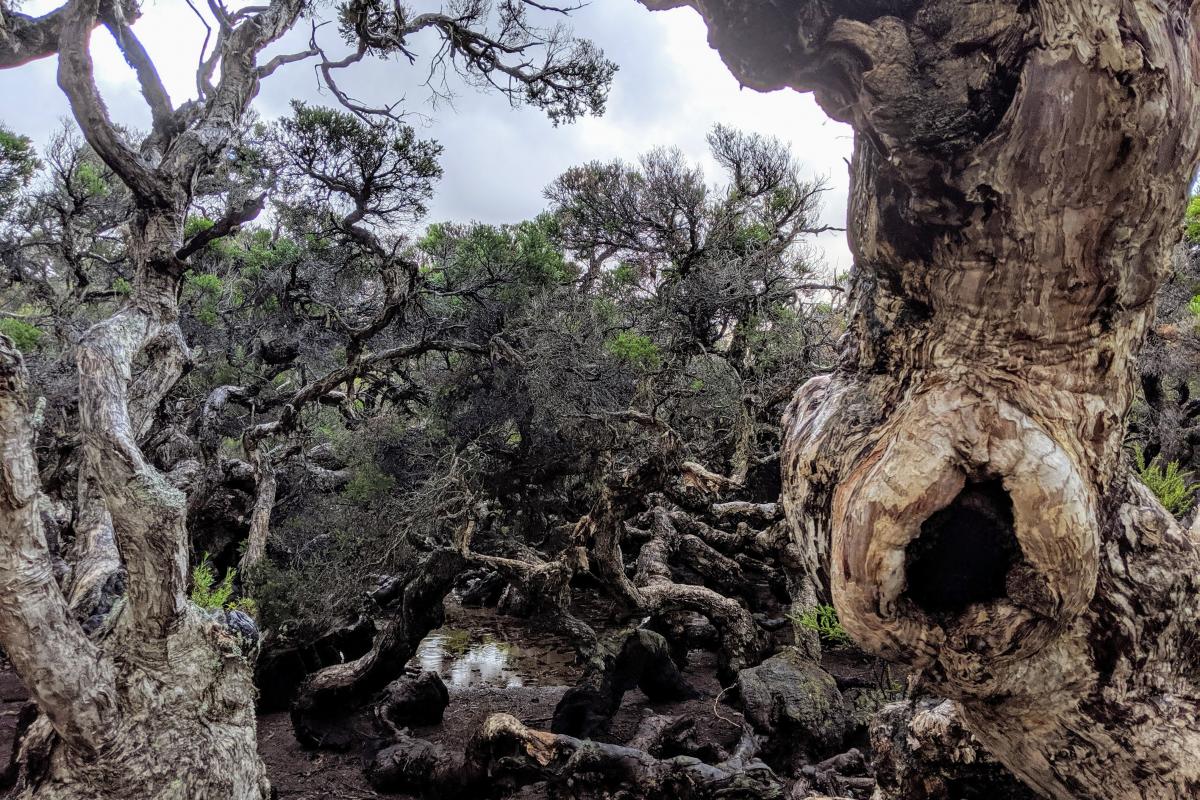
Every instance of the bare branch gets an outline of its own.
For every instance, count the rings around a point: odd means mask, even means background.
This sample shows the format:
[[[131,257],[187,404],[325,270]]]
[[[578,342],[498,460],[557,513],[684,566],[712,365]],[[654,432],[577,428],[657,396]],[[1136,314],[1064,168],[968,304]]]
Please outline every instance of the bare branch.
[[[75,117],[87,141],[101,158],[137,196],[139,203],[155,207],[170,207],[169,190],[165,184],[121,138],[96,87],[88,41],[98,16],[99,0],[73,0],[66,8],[61,26],[58,83],[70,102]]]
[[[60,29],[66,16],[67,4],[39,17],[34,17],[9,10],[5,4],[0,4],[0,69],[19,67],[32,61],[51,56],[58,52]]]
[[[177,258],[183,261],[210,243],[236,231],[239,226],[256,218],[264,208],[267,194],[263,193],[247,199],[239,206],[230,209],[222,219],[210,227],[199,232],[189,239],[184,244],[176,253]]]
[[[155,132],[169,142],[176,126],[174,108],[167,91],[149,55],[126,19],[120,3],[114,2],[107,5],[102,16],[104,24],[112,36],[127,63],[134,70],[139,82],[143,96],[150,108]]]

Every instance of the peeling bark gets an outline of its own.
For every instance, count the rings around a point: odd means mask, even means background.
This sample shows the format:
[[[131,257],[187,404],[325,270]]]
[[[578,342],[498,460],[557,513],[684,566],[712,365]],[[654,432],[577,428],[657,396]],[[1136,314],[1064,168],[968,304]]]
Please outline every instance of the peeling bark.
[[[696,7],[708,23],[711,40],[740,81],[755,88],[812,90],[828,114],[856,128],[849,220],[853,270],[850,331],[835,373],[808,382],[792,400],[782,461],[785,506],[809,575],[831,593],[845,628],[868,650],[922,668],[932,690],[956,699],[965,726],[1038,793],[1057,798],[1192,797],[1200,788],[1200,691],[1194,666],[1200,596],[1197,544],[1132,476],[1122,450],[1126,415],[1137,388],[1135,357],[1153,313],[1153,300],[1179,236],[1187,192],[1200,153],[1198,8],[1187,2],[928,0],[747,4],[725,0],[647,4]]]
[[[728,760],[714,766],[689,757],[659,759],[633,747],[596,742],[530,729],[508,714],[493,714],[483,724],[460,754],[450,753],[427,742],[407,736],[379,753],[367,770],[371,784],[381,791],[415,791],[426,797],[479,797],[489,790],[510,790],[545,781],[552,796],[582,800],[612,797],[615,791],[632,800],[656,800],[667,796],[681,800],[716,800],[722,798],[745,800],[774,800],[783,796],[782,785],[768,767],[754,758],[752,739]]]

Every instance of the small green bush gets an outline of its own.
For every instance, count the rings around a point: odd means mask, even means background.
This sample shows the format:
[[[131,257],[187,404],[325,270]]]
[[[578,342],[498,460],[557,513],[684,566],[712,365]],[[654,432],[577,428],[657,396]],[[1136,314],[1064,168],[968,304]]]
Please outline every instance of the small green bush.
[[[661,362],[661,357],[659,349],[649,337],[633,331],[622,331],[606,343],[606,347],[611,354],[619,360],[647,369],[656,368]]]
[[[1183,470],[1177,461],[1169,461],[1164,469],[1157,456],[1147,464],[1142,447],[1135,447],[1134,451],[1136,467],[1142,482],[1150,489],[1169,512],[1178,517],[1187,513],[1193,507],[1195,490],[1200,489],[1200,483],[1192,483],[1193,472]]]
[[[206,611],[225,610],[238,610],[257,617],[257,606],[252,598],[244,597],[233,601],[234,589],[233,583],[237,574],[237,569],[228,569],[223,578],[218,582],[216,572],[209,559],[209,554],[205,553],[200,562],[192,571],[193,585],[190,598],[193,603]]]
[[[1195,317],[1200,318],[1200,295],[1195,295],[1190,300],[1187,307],[1189,312]]]
[[[28,353],[39,345],[44,335],[41,329],[20,319],[6,317],[0,320],[0,332],[9,337],[22,353]]]
[[[216,610],[225,608],[234,594],[233,582],[236,576],[236,570],[231,569],[227,571],[223,579],[218,582],[215,570],[209,560],[208,553],[204,553],[200,563],[192,570],[193,585],[190,597],[193,603],[205,610]]]
[[[89,196],[98,197],[108,196],[110,189],[100,168],[91,162],[84,161],[78,165],[75,171],[75,176],[78,182]]]
[[[822,604],[793,616],[792,619],[802,627],[816,632],[823,643],[836,646],[844,645],[850,642],[849,636],[841,625],[834,606]]]
[[[192,302],[195,317],[201,322],[210,326],[214,326],[219,322],[218,309],[218,304],[223,285],[221,278],[215,274],[189,272],[186,276],[186,282]]]
[[[376,464],[368,462],[359,466],[354,475],[344,488],[342,494],[346,500],[359,504],[366,503],[392,490],[395,484],[394,478],[383,472]]]
[[[1185,219],[1185,237],[1188,242],[1193,243],[1200,243],[1200,195],[1196,195],[1190,200],[1186,210]]]

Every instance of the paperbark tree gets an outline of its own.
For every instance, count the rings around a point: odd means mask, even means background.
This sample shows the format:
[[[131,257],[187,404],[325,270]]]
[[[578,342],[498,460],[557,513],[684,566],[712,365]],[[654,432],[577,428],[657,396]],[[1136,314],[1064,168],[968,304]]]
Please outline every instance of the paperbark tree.
[[[26,736],[22,798],[165,798],[261,800],[271,792],[256,746],[251,658],[258,635],[246,621],[203,612],[188,599],[189,543],[185,496],[145,455],[140,446],[152,429],[156,410],[185,369],[190,355],[179,326],[179,296],[189,256],[255,216],[263,206],[263,197],[229,198],[227,216],[185,241],[184,223],[200,181],[215,171],[238,135],[261,80],[288,62],[316,58],[326,85],[359,117],[395,113],[358,106],[336,88],[332,73],[372,54],[406,53],[406,37],[431,28],[444,39],[439,64],[453,63],[466,77],[490,81],[515,100],[541,108],[558,121],[601,110],[614,68],[590,43],[570,39],[563,28],[539,28],[526,18],[525,3],[460,2],[454,17],[432,12],[410,18],[401,7],[360,0],[335,5],[360,45],[349,57],[331,62],[313,39],[308,50],[262,59],[263,51],[319,5],[303,0],[282,0],[230,10],[219,0],[207,2],[215,45],[204,49],[196,74],[197,98],[175,106],[131,23],[139,11],[135,0],[71,0],[43,18],[27,18],[0,1],[0,69],[58,53],[58,82],[88,143],[131,194],[132,215],[126,226],[126,259],[134,276],[130,301],[86,332],[77,344],[82,464],[74,580],[62,590],[55,583],[39,515],[40,493],[20,357],[9,341],[0,336],[0,642],[43,713]],[[94,80],[89,38],[98,25],[108,30],[139,82],[153,125],[140,147],[132,145],[110,117]],[[96,597],[124,583],[126,595],[94,630],[75,621],[92,616]]]
[[[783,463],[788,515],[816,580],[827,583],[844,626],[866,649],[919,667],[934,690],[956,700],[965,724],[1003,763],[1037,791],[1052,798],[1192,798],[1200,788],[1200,691],[1197,667],[1200,557],[1194,541],[1131,474],[1123,446],[1126,414],[1137,388],[1135,361],[1180,226],[1200,147],[1197,6],[1181,0],[1011,3],[998,0],[877,0],[747,3],[731,0],[645,1],[651,8],[694,6],[708,23],[710,40],[743,85],[812,91],[826,112],[856,129],[848,229],[854,257],[851,333],[835,373],[806,383],[791,405]]]

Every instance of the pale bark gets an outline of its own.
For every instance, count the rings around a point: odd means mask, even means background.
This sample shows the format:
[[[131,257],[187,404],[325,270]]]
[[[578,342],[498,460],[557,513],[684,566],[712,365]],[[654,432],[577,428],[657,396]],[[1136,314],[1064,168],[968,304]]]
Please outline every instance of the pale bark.
[[[58,49],[60,27],[65,16],[65,5],[37,17],[11,10],[9,0],[0,3],[0,68],[14,67],[56,54]]]
[[[695,6],[707,20],[711,40],[740,81],[755,88],[811,91],[829,114],[856,127],[848,235],[857,262],[852,278],[850,335],[835,373],[807,383],[791,404],[782,461],[787,511],[810,574],[830,591],[844,626],[865,648],[921,668],[933,690],[956,699],[965,724],[997,758],[1040,793],[1055,798],[1192,798],[1200,785],[1200,695],[1195,667],[1200,588],[1198,546],[1131,475],[1123,454],[1124,420],[1137,387],[1134,363],[1181,221],[1200,146],[1196,119],[1200,65],[1195,6],[1185,2],[930,0],[748,4],[727,0],[649,1],[648,6]]]
[[[680,535],[666,510],[659,508],[653,511],[652,536],[639,553],[634,581],[644,610],[654,616],[676,611],[689,611],[701,614],[710,619],[720,632],[721,642],[719,673],[723,684],[730,685],[741,669],[759,663],[761,646],[756,625],[748,610],[734,599],[707,587],[678,583],[672,578],[671,563],[682,561],[711,579],[718,575],[740,570],[731,560],[704,544],[699,538]],[[689,539],[693,547],[688,549]]]
[[[220,84],[204,102],[173,108],[119,4],[72,0],[54,15],[59,55],[58,80],[90,145],[133,193],[135,210],[127,228],[127,256],[134,269],[134,292],[124,307],[86,332],[78,342],[79,412],[84,461],[80,475],[76,573],[68,589],[71,606],[50,577],[45,541],[29,498],[36,497],[37,477],[31,456],[6,447],[26,435],[28,420],[12,392],[5,395],[6,482],[15,486],[1,512],[14,515],[3,531],[22,538],[0,549],[0,576],[8,576],[0,621],[0,640],[44,715],[24,738],[25,766],[19,786],[23,799],[138,797],[187,800],[265,800],[270,791],[256,745],[251,655],[257,643],[189,603],[186,504],[182,491],[148,461],[139,444],[152,428],[159,404],[181,375],[189,355],[178,326],[177,296],[185,266],[178,255],[193,179],[224,154],[257,87],[256,55],[294,23],[303,5],[300,0],[281,0],[223,24]],[[144,152],[134,152],[111,121],[94,82],[88,39],[100,16],[136,73],[152,112],[154,129]],[[127,575],[126,597],[112,603],[113,576]],[[87,620],[90,638],[67,611]],[[186,485],[188,469],[170,476]]]
[[[96,647],[70,619],[66,601],[54,580],[38,507],[40,487],[33,449],[33,429],[27,402],[25,369],[19,352],[8,338],[0,334],[0,613],[6,622],[0,626],[0,643],[58,734],[71,746],[93,756],[109,742],[116,712],[113,666],[102,660]]]

